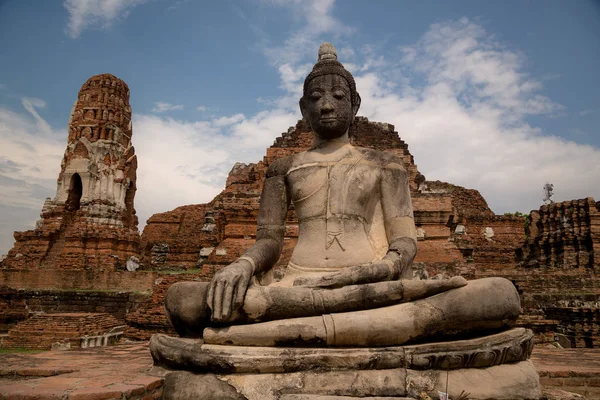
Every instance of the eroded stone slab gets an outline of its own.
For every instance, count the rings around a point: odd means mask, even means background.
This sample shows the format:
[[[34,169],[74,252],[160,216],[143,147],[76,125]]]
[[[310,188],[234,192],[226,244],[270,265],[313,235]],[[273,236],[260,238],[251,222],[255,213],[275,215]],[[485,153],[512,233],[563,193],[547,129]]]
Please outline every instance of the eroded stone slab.
[[[278,373],[302,371],[387,369],[396,368],[453,370],[461,368],[484,367],[527,360],[533,348],[533,334],[529,329],[515,328],[508,331],[475,339],[416,345],[376,348],[355,348],[349,349],[288,347],[284,348],[262,347],[230,346],[203,344],[201,339],[187,339],[175,338],[164,335],[155,335],[152,340],[150,346],[157,365],[180,368],[184,364],[190,371],[224,373]],[[167,346],[171,347],[172,351],[164,350]],[[161,351],[155,352],[159,346]]]
[[[316,372],[299,372],[283,374],[239,374],[217,375],[220,380],[230,385],[248,400],[267,400],[290,399],[289,395],[309,395],[314,397],[304,397],[317,399],[329,396],[402,398],[407,397],[418,398],[424,391],[433,399],[439,399],[438,391],[445,391],[448,373],[448,392],[451,398],[457,398],[464,392],[470,393],[469,399],[540,399],[541,393],[538,376],[530,360],[518,363],[501,365],[488,368],[477,368],[453,370],[448,372],[437,370],[419,371],[400,368],[396,369],[376,370]],[[164,400],[180,400],[184,398],[166,396]],[[205,398],[199,392],[197,399],[201,400]]]

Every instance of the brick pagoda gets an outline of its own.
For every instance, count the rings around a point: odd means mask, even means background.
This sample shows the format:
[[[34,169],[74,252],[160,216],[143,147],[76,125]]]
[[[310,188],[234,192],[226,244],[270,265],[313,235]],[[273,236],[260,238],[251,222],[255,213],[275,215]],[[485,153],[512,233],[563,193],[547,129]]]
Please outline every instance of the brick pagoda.
[[[62,162],[54,199],[47,198],[43,206],[41,216],[34,230],[15,232],[16,243],[2,264],[3,268],[16,269],[102,269],[113,270],[125,264],[130,257],[138,255],[139,243],[138,220],[134,207],[137,161],[132,142],[131,108],[129,102],[130,91],[126,83],[110,74],[102,74],[91,77],[83,84],[71,113],[67,146]]]

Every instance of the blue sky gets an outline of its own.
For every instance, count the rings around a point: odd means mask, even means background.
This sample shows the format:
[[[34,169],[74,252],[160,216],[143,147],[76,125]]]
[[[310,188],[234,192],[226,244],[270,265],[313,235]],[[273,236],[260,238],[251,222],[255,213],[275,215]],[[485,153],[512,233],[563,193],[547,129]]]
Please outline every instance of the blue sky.
[[[134,115],[133,142],[139,158],[137,208],[142,225],[150,215],[181,205],[208,201],[223,188],[226,175],[235,162],[260,161],[267,146],[300,117],[297,107],[302,80],[315,60],[319,42],[332,41],[340,59],[355,75],[364,104],[358,113],[376,121],[392,123],[409,146],[422,173],[430,180],[438,179],[480,190],[496,213],[539,208],[544,182],[554,182],[557,201],[593,196],[600,200],[600,73],[600,1],[426,1],[242,0],[238,1],[150,0],[72,0],[62,1],[0,0],[0,75],[0,255],[12,246],[12,231],[32,228],[46,197],[54,197],[60,160],[65,149],[69,114],[79,88],[92,75],[109,72],[128,82]]]

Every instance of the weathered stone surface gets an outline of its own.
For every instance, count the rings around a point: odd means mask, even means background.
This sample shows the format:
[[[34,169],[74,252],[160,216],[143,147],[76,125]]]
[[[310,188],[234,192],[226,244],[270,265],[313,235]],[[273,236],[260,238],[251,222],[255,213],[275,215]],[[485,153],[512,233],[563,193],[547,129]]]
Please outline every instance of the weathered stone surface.
[[[166,375],[163,393],[163,399],[168,400],[199,400],[203,399],[218,400],[247,400],[247,398],[236,391],[234,387],[212,375],[197,375],[187,372],[182,371],[180,372],[173,372]]]
[[[547,389],[543,390],[542,395],[544,400],[585,400],[585,397],[579,394],[565,391],[563,390],[553,388],[551,389]]]
[[[140,266],[140,262],[138,258],[134,256],[132,256],[127,260],[126,265],[127,272],[128,271],[133,272],[137,270]]]
[[[168,368],[186,365],[186,369],[198,372],[225,373],[285,373],[303,371],[318,371],[408,368],[413,369],[437,369],[441,370],[465,368],[479,368],[527,360],[533,348],[533,333],[520,327],[502,333],[466,340],[394,347],[372,348],[357,348],[347,349],[287,347],[283,348],[263,347],[227,346],[204,344],[202,339],[175,338],[164,335],[155,335],[150,342],[150,348],[155,358],[155,364]],[[158,353],[157,349],[168,345],[173,351]]]
[[[541,395],[537,373],[530,361],[513,364],[508,364],[479,369],[461,369],[447,372],[434,370],[424,371],[401,369],[317,372],[300,372],[284,374],[246,374],[218,375],[218,377],[233,386],[249,400],[271,400],[280,399],[282,395],[297,394],[320,396],[374,397],[402,397],[417,398],[424,391],[433,398],[439,398],[438,391],[445,391],[447,373],[451,385],[447,388],[451,398],[458,398],[462,391],[470,393],[469,399],[539,399]]]
[[[0,387],[5,397],[36,398],[42,400],[48,400],[67,395],[76,391],[96,389],[89,397],[107,388],[122,390],[122,396],[136,400],[151,398],[150,393],[155,394],[155,398],[160,398],[164,379],[159,376],[154,376],[149,369],[152,363],[147,345],[144,341],[86,350],[13,354],[0,354]],[[532,360],[541,376],[544,391],[542,395],[548,395],[550,400],[585,398],[591,399],[598,398],[600,394],[598,383],[600,376],[600,352],[596,349],[571,349],[543,348],[537,345],[532,356]],[[574,392],[583,395],[575,398],[571,393],[568,398],[562,392]],[[415,397],[420,400],[426,397]]]
[[[284,394],[279,397],[280,400],[339,400],[358,399],[354,396],[332,396],[324,395],[302,394]],[[414,398],[404,397],[388,397],[390,396],[382,397],[361,397],[361,399],[368,400],[406,400],[414,400]]]
[[[46,400],[61,398],[68,399],[68,395],[76,391],[97,389],[98,391],[89,393],[87,399],[110,388],[122,392],[114,398],[125,398],[133,400],[159,399],[162,392],[165,370],[156,375],[160,368],[151,368],[152,361],[147,342],[132,342],[108,347],[62,351],[27,353],[8,353],[0,354],[0,388],[4,397],[31,398]],[[540,380],[546,394],[548,389],[559,389],[563,391],[579,393],[589,399],[599,398],[600,394],[598,384],[600,377],[600,349],[569,349],[547,348],[536,346],[531,359],[541,376]],[[551,400],[558,400],[562,397],[552,397]],[[419,395],[418,400],[428,399]],[[387,400],[391,397],[383,397]]]
[[[234,388],[241,397],[250,400],[365,398],[402,398],[417,399],[422,397],[424,393],[435,399],[439,398],[438,391],[446,391],[446,378],[450,383],[447,390],[451,398],[458,398],[464,392],[469,394],[469,399],[541,399],[541,390],[535,369],[530,361],[513,364],[506,364],[488,368],[462,369],[447,372],[443,371],[420,371],[400,368],[380,370],[338,371],[250,374],[237,374],[215,375],[218,379]],[[211,379],[205,390],[218,390],[225,387]],[[195,398],[200,400],[212,398],[204,396],[204,391],[198,391]],[[192,383],[194,375],[185,375]],[[195,375],[196,380],[203,375]],[[165,396],[165,400],[172,398]]]
[[[504,329],[513,325],[520,312],[519,296],[511,282],[501,278],[488,278],[469,282],[468,285],[417,301],[369,310],[321,315],[313,317],[293,318],[247,325],[236,325],[223,328],[205,328],[203,336],[206,343],[226,345],[257,346],[293,346],[294,344],[306,346],[340,346],[349,347],[398,345],[415,340],[427,340],[442,335],[446,337],[456,336],[475,335],[485,330]]]
[[[57,182],[57,190],[54,199],[47,198],[42,209],[41,217],[33,231],[15,232],[16,243],[2,264],[2,268],[23,269],[104,269],[113,270],[124,266],[130,256],[139,256],[139,234],[137,228],[138,222],[134,207],[137,161],[132,143],[131,108],[129,104],[129,88],[124,82],[109,73],[91,77],[81,88],[71,114],[68,141]]]

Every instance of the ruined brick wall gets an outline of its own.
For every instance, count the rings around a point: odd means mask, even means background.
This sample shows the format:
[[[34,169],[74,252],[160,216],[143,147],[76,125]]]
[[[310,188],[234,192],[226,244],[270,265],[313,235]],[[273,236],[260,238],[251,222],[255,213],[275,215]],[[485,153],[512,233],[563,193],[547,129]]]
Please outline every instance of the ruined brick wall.
[[[521,296],[522,314],[518,324],[532,329],[537,333],[539,341],[552,341],[556,333],[564,334],[571,342],[574,347],[600,347],[598,310],[600,306],[600,280],[597,274],[598,264],[596,255],[600,246],[600,237],[598,205],[592,198],[542,205],[539,210],[534,210],[523,221],[524,227],[521,241],[522,246],[515,251],[514,262],[508,263],[487,254],[476,272],[476,277],[501,276],[511,280],[517,288]],[[521,234],[506,232],[506,239],[510,241],[510,237],[519,238]],[[519,224],[521,217],[509,217]],[[498,228],[493,228],[494,232],[498,232]]]
[[[68,343],[73,348],[80,347],[81,338],[85,336],[95,336],[107,333],[113,328],[117,327],[122,324],[110,314],[102,313],[65,313],[56,315],[48,314],[36,315],[10,329],[3,343],[3,348],[21,348],[50,350],[54,343]]]
[[[57,190],[54,199],[47,198],[42,209],[41,217],[33,231],[15,232],[15,244],[2,264],[2,268],[21,269],[101,269],[112,270],[123,266],[130,257],[139,255],[139,242],[138,221],[134,207],[137,161],[132,142],[131,108],[129,104],[129,89],[125,82],[109,74],[93,76],[82,86],[72,111],[70,120],[67,146],[61,165],[61,170],[57,180]]]
[[[517,252],[521,247],[525,239],[524,227],[525,223],[525,217],[507,215],[509,216],[491,215],[493,216],[473,216],[463,219],[465,229],[463,234],[456,233],[455,229],[454,241],[464,254],[470,254],[477,267],[477,271],[512,269],[517,266]]]
[[[596,202],[593,198],[582,199],[544,205],[537,211],[532,211],[529,216],[529,223],[527,227],[527,242],[523,247],[521,259],[524,265],[531,267],[589,268],[596,269],[600,264],[600,202]]]
[[[18,293],[17,289],[14,289],[6,287],[0,287],[0,332],[5,332],[19,322],[28,318],[29,314],[25,300]]]
[[[417,190],[411,193],[417,230],[418,244],[418,252],[415,261],[415,266],[421,277],[446,276],[461,275],[472,280],[478,271],[490,268],[514,268],[516,264],[516,252],[522,245],[525,236],[523,232],[524,217],[498,216],[491,211],[483,197],[478,191],[439,181],[424,181]]]
[[[0,326],[3,332],[13,327],[18,323],[26,320],[37,313],[51,314],[66,313],[108,313],[125,325],[126,315],[134,310],[148,298],[149,294],[137,294],[132,292],[98,291],[58,290],[14,289],[0,286],[0,306],[8,305],[8,308],[0,307]]]
[[[600,307],[600,281],[594,272],[587,270],[568,270],[560,268],[528,268],[518,267],[514,269],[477,271],[476,277],[501,276],[513,281],[520,295],[522,312],[517,325],[533,329],[539,342],[552,342],[557,332],[567,335],[572,344],[578,347],[600,347],[600,338],[597,333],[600,322],[597,311]]]
[[[519,266],[513,273],[514,279],[522,293],[523,308],[526,315],[536,315],[538,319],[553,321],[556,325],[554,332],[564,334],[574,347],[600,347],[600,277],[597,272],[600,265],[600,206],[592,197],[541,206],[539,210],[531,212],[528,217],[526,233],[527,237],[521,250],[518,254]]]
[[[78,313],[89,312],[93,313],[104,312],[109,313],[124,323],[126,315],[133,311],[149,297],[153,291],[158,275],[148,272],[130,272],[43,270],[0,270],[0,331],[6,331],[17,323],[28,318],[34,313]]]
[[[142,256],[143,268],[156,271],[171,270],[195,269],[201,267],[201,258],[206,258],[212,251],[220,239],[221,227],[219,217],[215,218],[213,210],[215,201],[208,204],[191,205],[179,207],[171,211],[154,215],[149,218],[143,232],[141,240],[142,244]]]

